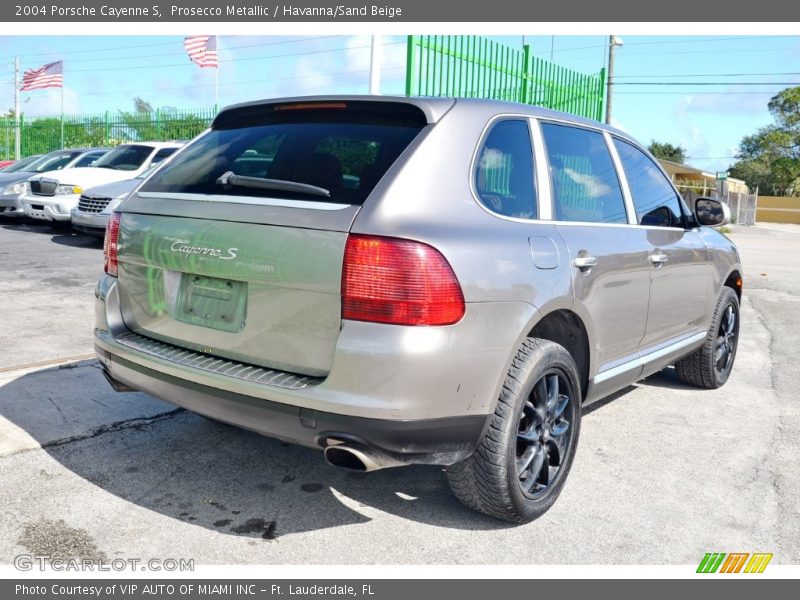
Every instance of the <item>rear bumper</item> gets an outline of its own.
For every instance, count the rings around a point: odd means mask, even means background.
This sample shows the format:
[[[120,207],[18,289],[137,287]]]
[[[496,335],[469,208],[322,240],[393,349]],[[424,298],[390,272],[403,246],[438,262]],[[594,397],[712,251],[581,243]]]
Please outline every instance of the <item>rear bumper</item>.
[[[96,345],[96,352],[109,378],[131,388],[140,390],[196,413],[264,435],[306,446],[324,448],[330,439],[357,442],[386,453],[403,463],[414,464],[452,464],[470,456],[482,433],[486,418],[480,415],[420,420],[392,420],[364,418],[318,411],[225,391],[185,380],[180,380],[121,358]]]
[[[313,378],[291,373],[262,373],[265,369],[225,360],[139,336],[127,328],[120,303],[118,279],[104,276],[96,288],[95,345],[98,356],[111,378],[127,387],[143,391],[190,410],[273,437],[318,447],[328,438],[347,438],[381,450],[403,461],[430,464],[451,464],[471,454],[493,409],[511,356],[533,308],[526,304],[508,303],[469,305],[465,319],[455,326],[438,328],[410,328],[345,321],[339,334],[332,368],[326,376]]]

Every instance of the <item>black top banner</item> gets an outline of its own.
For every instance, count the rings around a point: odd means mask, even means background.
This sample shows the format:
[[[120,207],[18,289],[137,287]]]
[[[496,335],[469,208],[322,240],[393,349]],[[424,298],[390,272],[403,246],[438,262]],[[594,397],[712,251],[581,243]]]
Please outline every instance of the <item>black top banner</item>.
[[[668,2],[643,2],[639,0],[571,0],[567,2],[532,0],[464,0],[447,2],[426,0],[387,0],[371,3],[355,0],[301,0],[285,2],[246,0],[213,1],[209,0],[116,0],[61,0],[37,1],[24,0],[0,5],[0,20],[8,22],[226,22],[246,21],[273,22],[590,22],[787,22],[800,21],[800,3],[783,0],[761,0],[757,2],[705,0],[672,0]]]

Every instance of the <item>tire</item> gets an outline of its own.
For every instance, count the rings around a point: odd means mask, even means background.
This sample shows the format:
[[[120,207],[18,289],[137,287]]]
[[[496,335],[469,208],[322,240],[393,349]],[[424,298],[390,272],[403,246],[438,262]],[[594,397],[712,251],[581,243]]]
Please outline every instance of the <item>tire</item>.
[[[566,349],[551,341],[529,338],[519,348],[505,379],[496,407],[486,430],[475,451],[469,458],[446,469],[448,481],[454,494],[464,505],[487,515],[515,523],[525,523],[538,518],[550,508],[560,494],[572,464],[580,433],[581,401],[580,381],[574,360]],[[528,460],[528,467],[520,471]]]
[[[740,314],[738,296],[730,287],[723,287],[718,300],[704,344],[694,352],[674,363],[678,379],[687,384],[708,389],[716,389],[725,384],[732,370],[738,345]],[[734,320],[732,326],[729,320],[732,314]],[[724,354],[718,354],[721,348]]]

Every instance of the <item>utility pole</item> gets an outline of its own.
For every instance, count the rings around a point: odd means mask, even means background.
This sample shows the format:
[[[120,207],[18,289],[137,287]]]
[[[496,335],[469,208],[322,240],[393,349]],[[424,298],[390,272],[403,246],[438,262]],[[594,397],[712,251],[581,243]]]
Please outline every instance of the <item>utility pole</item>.
[[[370,95],[380,95],[380,85],[382,54],[382,35],[372,35],[371,40],[370,71],[369,90]]]
[[[615,52],[615,48],[618,46],[623,46],[623,42],[622,38],[612,35],[609,38],[608,74],[607,81],[606,106],[606,111],[605,120],[606,124],[610,124],[611,120],[612,110],[613,80],[614,76]]]
[[[19,57],[15,57],[15,72],[14,83],[15,105],[14,111],[15,113],[15,160],[20,160],[21,156],[20,110],[20,94],[19,71]]]

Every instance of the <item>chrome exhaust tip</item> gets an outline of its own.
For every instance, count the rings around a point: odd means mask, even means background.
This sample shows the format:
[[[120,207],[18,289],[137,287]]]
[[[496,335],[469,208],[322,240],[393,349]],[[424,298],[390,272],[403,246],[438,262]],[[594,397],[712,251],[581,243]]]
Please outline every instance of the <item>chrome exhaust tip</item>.
[[[403,466],[406,464],[386,454],[361,445],[331,440],[332,445],[327,446],[324,451],[324,458],[329,465],[352,471],[363,472],[368,472],[387,468]]]

